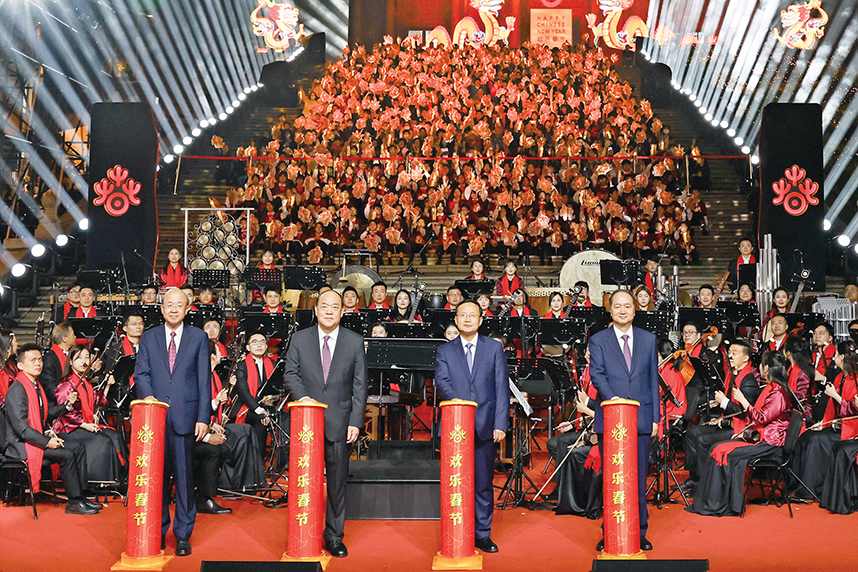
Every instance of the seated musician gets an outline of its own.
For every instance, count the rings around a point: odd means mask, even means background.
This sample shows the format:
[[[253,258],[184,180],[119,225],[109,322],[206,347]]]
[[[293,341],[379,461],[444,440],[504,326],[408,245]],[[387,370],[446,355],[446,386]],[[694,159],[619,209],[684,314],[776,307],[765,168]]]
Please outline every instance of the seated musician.
[[[842,437],[841,426],[849,423],[839,422],[841,418],[851,415],[852,409],[851,403],[857,394],[855,380],[856,355],[854,342],[850,340],[838,344],[828,371],[830,378],[820,382],[824,387],[814,408],[815,423],[799,437],[791,462],[792,471],[797,478],[790,481],[790,491],[800,498],[820,498],[835,445]],[[816,413],[822,408],[821,416],[817,420]]]
[[[227,357],[227,351],[225,346],[221,340],[221,332],[222,330],[220,321],[215,318],[209,318],[204,324],[203,328],[207,335],[209,340],[216,343],[219,355],[223,357]]]
[[[825,474],[819,506],[837,514],[849,514],[858,510],[858,481],[855,477],[856,473],[856,459],[858,455],[858,404],[858,389],[855,382],[858,377],[858,358],[854,345],[844,347],[840,344],[837,350],[843,349],[843,381],[839,383],[840,391],[839,400],[826,387],[826,394],[832,396],[834,413],[840,420],[839,440],[833,445],[830,456],[830,461],[824,469]]]
[[[636,311],[654,311],[655,308],[653,298],[651,293],[643,283],[633,289],[633,293],[635,301]]]
[[[771,338],[766,345],[765,349],[769,351],[783,351],[784,345],[787,339],[787,333],[788,323],[784,314],[777,314],[770,319],[768,324],[771,334]]]
[[[470,280],[485,280],[484,269],[485,266],[483,260],[479,258],[476,258],[472,261],[470,266],[472,273],[468,278]]]
[[[728,357],[730,364],[730,374],[725,381],[725,391],[714,391],[714,398],[709,404],[710,408],[716,409],[719,415],[706,423],[689,427],[683,440],[686,468],[689,472],[689,477],[681,486],[686,493],[693,494],[699,482],[701,469],[712,446],[717,443],[731,439],[733,432],[732,419],[743,411],[738,401],[732,400],[733,388],[740,388],[743,395],[750,400],[756,400],[760,392],[760,387],[751,362],[751,346],[747,340],[739,338],[733,341],[728,352]]]
[[[213,371],[221,359],[216,344],[209,339],[212,375],[212,393],[211,404],[212,416],[208,431],[201,440],[194,442],[193,449],[193,478],[196,491],[196,509],[198,513],[218,515],[230,514],[232,509],[223,507],[214,500],[218,493],[218,486],[220,470],[228,454],[228,450],[225,445],[229,441],[224,426],[220,424],[223,406],[227,401],[227,389],[222,387],[221,381],[218,374]]]
[[[264,293],[264,302],[263,313],[283,313],[283,309],[281,305],[281,291],[276,287],[270,286],[265,288]]]
[[[39,381],[47,393],[49,401],[53,404],[55,403],[55,391],[61,379],[66,364],[68,351],[75,345],[76,340],[73,328],[68,322],[61,322],[55,326],[51,334],[52,347],[44,354],[42,367],[40,369]]]
[[[742,264],[755,264],[756,260],[753,254],[754,247],[750,239],[742,239],[739,244],[738,249],[740,253],[737,259],[732,260],[728,267],[729,274],[727,281],[732,284],[737,284],[739,277],[739,269]]]
[[[96,317],[98,314],[96,309],[93,305],[95,300],[95,295],[94,291],[91,287],[86,286],[81,287],[79,296],[80,302],[80,306],[68,317],[83,318],[89,318]]]
[[[72,442],[79,443],[86,449],[86,482],[91,483],[108,483],[119,484],[127,478],[127,452],[124,440],[114,429],[100,425],[95,418],[96,409],[107,405],[107,394],[114,382],[113,375],[108,375],[102,391],[96,391],[87,376],[90,372],[91,353],[86,346],[78,345],[69,350],[63,378],[55,390],[56,404],[66,406],[72,393],[77,397],[53,423],[53,430],[65,443]]]
[[[199,290],[198,298],[199,300],[199,306],[208,307],[212,307],[215,303],[215,291],[211,286],[205,285]]]
[[[372,309],[389,309],[390,307],[386,300],[387,296],[387,289],[386,285],[383,281],[379,281],[374,283],[371,289],[371,301],[367,308]]]
[[[195,303],[196,296],[193,287],[185,283],[180,289],[187,295],[189,302],[188,311],[198,311],[199,309]]]
[[[394,301],[394,306],[388,319],[393,322],[400,323],[408,323],[412,312],[412,301],[410,292],[405,289],[401,289],[396,294]],[[412,320],[415,322],[422,322],[422,319],[416,312]]]
[[[447,290],[446,297],[447,302],[443,309],[453,309],[457,308],[459,304],[463,301],[463,296],[461,291],[458,287],[454,286],[450,286]]]
[[[68,317],[75,317],[75,314],[80,305],[80,297],[81,285],[76,281],[69,284],[67,291],[67,300],[64,304],[58,316],[55,320],[57,322],[65,321]]]
[[[812,404],[810,398],[811,384],[815,377],[815,371],[811,359],[809,343],[806,339],[797,335],[789,335],[781,350],[787,358],[790,364],[788,375],[789,386],[803,406],[803,412],[807,418],[812,418]]]
[[[174,248],[168,252],[168,261],[158,274],[165,288],[180,288],[187,282],[188,272],[186,268],[182,266],[180,262],[182,254],[178,249]]]
[[[848,325],[848,330],[850,338],[858,344],[858,320],[851,320]]]
[[[258,269],[263,270],[276,270],[275,261],[275,257],[273,251],[267,250],[263,252],[260,265],[259,264]]]
[[[512,308],[509,314],[510,317],[527,316],[535,316],[536,314],[534,310],[528,306],[528,295],[522,288],[512,301]]]
[[[834,334],[832,325],[826,321],[814,328],[813,333],[813,339],[815,350],[812,355],[812,362],[815,369],[824,379],[827,371],[832,365],[832,361],[836,351],[836,347],[834,343]]]
[[[16,357],[19,374],[10,387],[6,400],[6,432],[5,455],[12,459],[26,460],[29,470],[31,486],[34,492],[38,492],[44,460],[59,464],[61,475],[68,500],[65,510],[67,514],[89,515],[98,513],[102,505],[89,502],[84,495],[86,484],[86,453],[82,444],[71,442],[66,446],[63,440],[54,435],[48,436],[45,432],[53,421],[77,400],[77,394],[70,394],[65,405],[50,404],[46,393],[38,379],[42,371],[41,349],[30,342],[19,347]]]
[[[559,319],[563,318],[565,314],[564,309],[564,295],[556,291],[551,293],[549,300],[549,312],[542,316],[543,319]]]
[[[351,312],[357,312],[358,310],[357,303],[358,305],[358,294],[355,288],[351,286],[346,286],[343,291],[343,302],[344,306],[343,311],[344,313]]]
[[[236,379],[235,384],[241,407],[233,420],[237,423],[246,423],[253,427],[258,440],[260,457],[264,457],[264,452],[267,439],[267,428],[270,422],[267,412],[259,403],[257,399],[264,384],[274,369],[274,363],[266,354],[268,346],[268,341],[265,335],[257,332],[250,335],[247,344],[248,355],[236,365],[234,375]]]
[[[589,284],[585,281],[579,281],[574,284],[574,288],[580,288],[580,292],[577,300],[575,304],[576,307],[592,307],[592,303],[589,296]]]
[[[523,287],[523,282],[517,274],[517,264],[512,260],[507,260],[504,269],[504,275],[499,278],[496,283],[496,294],[500,296],[508,297],[517,290]]]
[[[444,332],[444,337],[449,341],[453,341],[459,337],[459,331],[455,323],[450,323],[447,327]]]
[[[764,328],[772,318],[777,315],[784,315],[789,313],[790,296],[788,291],[782,287],[778,287],[773,292],[773,306],[762,319],[762,325]]]
[[[158,304],[158,289],[153,285],[148,285],[144,287],[141,293],[141,304],[146,305],[151,305]]]
[[[382,322],[378,322],[372,326],[371,331],[371,337],[376,338],[384,338],[388,337],[387,327]]]
[[[645,273],[643,279],[644,284],[651,293],[654,294],[657,286],[658,270],[659,265],[657,259],[652,256],[646,257],[645,268]]]
[[[675,424],[686,414],[688,402],[686,394],[686,385],[694,373],[694,369],[684,362],[690,358],[686,356],[680,356],[675,359],[666,361],[659,370],[659,374],[668,386],[680,405],[676,405],[673,401],[667,399],[666,404],[662,411],[669,421],[670,427]],[[673,346],[669,339],[660,339],[658,343],[659,356],[663,360],[673,353]],[[660,388],[660,395],[664,395]]]
[[[705,308],[712,308],[716,307],[717,300],[715,297],[715,292],[713,287],[707,283],[699,287],[698,292],[698,307]]]
[[[742,510],[747,462],[754,458],[774,458],[784,444],[791,413],[791,406],[787,388],[788,383],[787,374],[788,363],[784,355],[774,352],[765,352],[761,360],[760,371],[766,387],[752,400],[739,388],[733,388],[732,396],[740,408],[728,441],[713,446],[703,460],[700,470],[700,482],[692,505],[685,508],[690,512],[711,516],[721,516],[738,515]],[[749,431],[755,431],[755,438],[747,437]]]
[[[737,293],[737,297],[739,301],[744,302],[756,303],[754,297],[754,290],[751,284],[744,283],[740,285]]]
[[[476,300],[482,311],[484,317],[491,317],[495,315],[489,310],[492,302],[490,294],[486,292],[482,292],[477,295]]]

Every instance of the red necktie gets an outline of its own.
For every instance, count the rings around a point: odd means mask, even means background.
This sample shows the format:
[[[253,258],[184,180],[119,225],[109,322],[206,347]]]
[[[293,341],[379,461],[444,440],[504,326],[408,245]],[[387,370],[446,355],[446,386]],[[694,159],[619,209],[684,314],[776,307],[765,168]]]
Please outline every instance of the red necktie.
[[[174,366],[176,360],[177,352],[177,347],[175,341],[176,334],[174,330],[171,334],[171,339],[168,348],[168,358],[170,370],[171,374],[173,372]]]

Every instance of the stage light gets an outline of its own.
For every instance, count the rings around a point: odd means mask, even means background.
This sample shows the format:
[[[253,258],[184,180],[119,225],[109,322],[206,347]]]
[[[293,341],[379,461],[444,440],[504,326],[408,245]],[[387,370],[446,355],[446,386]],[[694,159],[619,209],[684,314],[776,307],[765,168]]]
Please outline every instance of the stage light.
[[[851,240],[849,236],[842,234],[837,237],[837,243],[844,248],[850,245]]]
[[[213,126],[217,124],[218,120],[212,117],[208,119],[209,126]]]
[[[707,121],[711,122],[715,119],[714,118],[712,114],[707,112],[704,117]],[[715,121],[715,122],[717,126],[717,121]]]
[[[751,163],[754,165],[758,165],[760,163],[760,159],[758,155],[752,155],[751,159]]]
[[[247,95],[245,93],[242,93],[238,94],[237,98],[239,101],[243,101],[247,99]]]
[[[746,145],[741,148],[741,152],[746,155],[750,154],[751,150],[749,146]]]
[[[219,114],[218,117],[220,121],[224,121],[228,119],[228,115],[225,113],[223,112]]]
[[[168,164],[172,163],[175,159],[175,156],[171,154],[166,154],[163,159],[164,163]]]
[[[239,107],[241,103],[237,100],[233,100],[231,104],[231,105],[233,108],[237,108]]]
[[[736,136],[736,132],[733,128],[729,128],[726,132],[729,137],[734,137]]]
[[[68,235],[63,234],[59,234],[55,239],[55,242],[56,246],[60,247],[64,247],[65,246],[69,243],[69,239]]]
[[[246,87],[242,90],[245,95],[249,95],[251,93],[252,89],[252,87]]]
[[[225,110],[226,114],[231,114],[235,111],[234,107],[230,106],[228,106]]]
[[[39,258],[45,255],[47,251],[46,247],[40,243],[35,243],[30,249],[30,254],[35,258]]]
[[[694,94],[690,94],[689,96],[689,100],[692,102],[695,102],[696,100],[696,98]]]
[[[22,263],[17,263],[11,267],[11,272],[12,276],[16,278],[22,278],[26,273],[29,267]]]
[[[84,231],[88,230],[89,226],[89,222],[88,218],[82,218],[78,223],[79,228]]]
[[[719,121],[718,123],[717,119],[713,119],[711,122],[711,125],[714,127],[718,127],[719,125]]]
[[[728,122],[723,120],[720,123],[720,127],[723,129],[727,129],[729,126]]]
[[[188,146],[192,144],[193,142],[193,138],[189,136],[187,136],[183,138],[182,143],[186,146]]]
[[[191,133],[193,137],[198,137],[202,134],[202,130],[199,128],[196,128],[192,129]]]
[[[173,147],[173,151],[176,155],[180,155],[184,150],[184,146],[178,144]]]
[[[255,92],[260,88],[256,85],[252,85],[250,89],[253,92]]]
[[[826,232],[830,231],[832,227],[832,224],[830,220],[824,218],[823,223],[823,230]]]
[[[209,121],[205,119],[201,121],[199,125],[201,129],[204,129],[209,127]]]
[[[744,141],[741,137],[737,137],[733,140],[736,146],[740,146],[744,145]]]

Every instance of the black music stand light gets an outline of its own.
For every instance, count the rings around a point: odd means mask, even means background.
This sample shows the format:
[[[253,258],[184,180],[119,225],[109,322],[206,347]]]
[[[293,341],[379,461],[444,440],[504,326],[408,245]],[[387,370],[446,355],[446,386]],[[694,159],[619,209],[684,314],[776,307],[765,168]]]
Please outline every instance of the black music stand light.
[[[693,321],[701,331],[706,330],[715,325],[722,334],[724,332],[728,323],[726,311],[723,307],[709,308],[685,307],[679,307],[679,317],[680,327],[683,327],[687,322]]]
[[[160,304],[132,304],[130,305],[121,305],[117,307],[118,314],[125,318],[131,314],[137,314],[143,317],[145,331],[161,325],[165,322]]]
[[[95,347],[94,340],[109,337],[112,330],[117,327],[117,317],[113,316],[98,316],[90,318],[68,318],[68,321],[72,326],[77,337],[86,337],[90,342],[91,347]]]

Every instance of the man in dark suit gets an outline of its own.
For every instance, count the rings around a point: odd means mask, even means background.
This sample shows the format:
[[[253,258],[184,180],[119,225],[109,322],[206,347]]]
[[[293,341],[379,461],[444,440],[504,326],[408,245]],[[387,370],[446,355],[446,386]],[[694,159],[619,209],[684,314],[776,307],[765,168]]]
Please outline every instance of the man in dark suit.
[[[484,552],[498,552],[498,547],[490,538],[492,515],[494,505],[492,485],[497,444],[503,439],[508,428],[510,395],[507,362],[501,343],[477,333],[482,322],[481,309],[477,303],[469,300],[458,305],[456,315],[456,324],[460,337],[439,347],[436,357],[435,383],[443,399],[462,399],[476,402],[475,423],[475,461],[474,465],[475,515],[475,546]]]
[[[321,295],[315,308],[318,325],[293,334],[286,358],[285,382],[294,399],[328,404],[324,414],[325,436],[325,462],[327,482],[327,506],[324,536],[327,550],[335,557],[345,557],[349,553],[343,542],[345,513],[345,492],[351,446],[357,439],[364,424],[366,404],[366,365],[363,337],[339,326],[343,311],[342,297],[332,289]]]
[[[173,529],[177,541],[176,556],[185,556],[191,553],[190,536],[193,530],[196,514],[192,470],[194,441],[200,441],[207,434],[210,417],[210,366],[208,337],[201,329],[182,325],[189,303],[187,295],[179,289],[172,289],[164,295],[162,306],[165,325],[150,329],[140,339],[134,376],[138,395],[142,398],[154,397],[169,404],[166,423],[163,502],[162,513],[162,548],[170,525],[170,478],[172,474],[175,485],[176,514]]]
[[[631,399],[640,403],[637,413],[638,431],[638,473],[641,549],[651,551],[652,545],[647,539],[648,515],[646,501],[646,481],[651,440],[657,433],[660,416],[657,341],[656,336],[645,330],[632,327],[635,311],[635,301],[630,292],[621,290],[612,293],[609,303],[613,326],[592,336],[589,345],[591,356],[590,367],[591,381],[598,391],[596,402],[594,430],[598,434],[600,450],[603,442],[604,422],[601,402],[614,398]],[[604,539],[597,546],[597,550],[604,549]]]
[[[43,354],[43,368],[38,380],[44,388],[52,405],[56,403],[55,391],[61,379],[65,365],[68,351],[75,345],[76,338],[73,328],[68,322],[61,322],[54,327],[51,335],[52,347]]]

